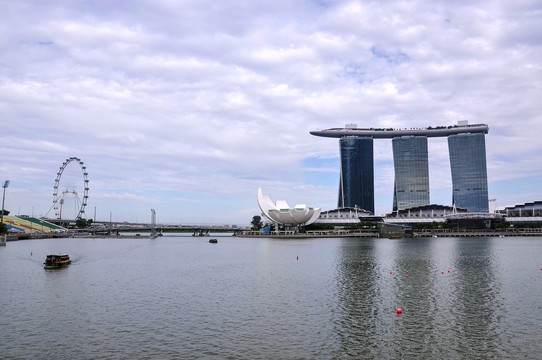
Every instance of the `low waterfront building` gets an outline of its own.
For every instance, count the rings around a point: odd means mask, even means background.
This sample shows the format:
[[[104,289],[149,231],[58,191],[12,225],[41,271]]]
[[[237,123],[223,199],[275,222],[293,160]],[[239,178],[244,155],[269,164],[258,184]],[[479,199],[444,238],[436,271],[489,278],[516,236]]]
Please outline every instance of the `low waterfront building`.
[[[505,216],[501,214],[495,213],[477,212],[479,213],[464,213],[452,214],[447,216],[447,223],[454,224],[457,228],[462,229],[493,229],[499,224],[505,222]]]
[[[505,214],[507,218],[524,217],[542,217],[542,201],[535,201],[531,202],[528,202],[505,207],[496,211],[501,214]]]
[[[384,219],[384,223],[389,224],[393,224],[412,225],[418,227],[422,227],[433,226],[430,224],[442,224],[440,226],[448,223],[448,227],[452,227],[462,229],[486,229],[495,228],[495,226],[505,221],[505,216],[501,214],[482,212],[470,212],[466,209],[453,206],[439,205],[433,204],[431,205],[419,206],[397,211],[387,215]]]
[[[321,208],[316,208],[308,207],[304,204],[297,204],[294,208],[290,208],[286,201],[280,200],[273,203],[268,195],[263,194],[260,187],[258,190],[258,203],[263,215],[274,223],[285,226],[293,226],[308,225],[316,221],[321,212]]]
[[[466,213],[470,212],[465,208],[453,206],[431,204],[429,205],[416,206],[400,210],[395,211],[392,213],[386,215],[387,219],[401,218],[402,219],[406,218],[410,219],[431,218],[440,218],[445,217],[451,214]]]
[[[345,207],[321,212],[318,218],[314,223],[317,224],[339,226],[353,225],[358,223],[361,221],[374,221],[375,217],[370,213],[372,212],[356,207]],[[381,217],[377,217],[377,221],[381,221]]]

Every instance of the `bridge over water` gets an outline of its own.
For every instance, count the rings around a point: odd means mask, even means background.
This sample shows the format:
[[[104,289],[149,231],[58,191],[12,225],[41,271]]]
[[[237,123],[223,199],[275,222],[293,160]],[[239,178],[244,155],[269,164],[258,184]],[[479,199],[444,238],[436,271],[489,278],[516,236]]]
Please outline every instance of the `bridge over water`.
[[[156,231],[179,232],[201,232],[233,232],[239,230],[244,230],[248,228],[248,226],[223,224],[188,224],[182,225],[160,224],[156,224]],[[138,232],[151,231],[152,227],[153,227],[151,223],[118,222],[112,221],[97,221],[93,223],[92,229],[98,232],[101,231],[109,231]],[[75,227],[75,220],[47,219],[47,221],[65,227]]]

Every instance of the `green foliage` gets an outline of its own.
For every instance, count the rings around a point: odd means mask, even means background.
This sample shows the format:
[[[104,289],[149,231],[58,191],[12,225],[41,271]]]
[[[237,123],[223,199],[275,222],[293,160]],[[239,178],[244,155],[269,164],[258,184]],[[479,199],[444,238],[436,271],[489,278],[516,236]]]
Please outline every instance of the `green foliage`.
[[[255,231],[259,230],[263,227],[263,223],[261,217],[262,216],[255,215],[257,216],[253,216],[251,223],[252,227],[251,226],[251,230]]]
[[[521,228],[542,228],[542,222],[517,222],[512,225],[510,224],[508,227]]]
[[[4,234],[7,233],[7,227],[4,223],[0,223],[0,234]]]
[[[5,216],[9,215],[10,211],[4,209],[3,211],[3,215]]]
[[[496,229],[506,229],[510,228],[511,224],[511,223],[507,221],[504,221],[497,223],[495,226]]]
[[[82,229],[90,227],[92,225],[93,221],[92,219],[86,219],[81,218],[77,219],[75,224],[77,228]]]

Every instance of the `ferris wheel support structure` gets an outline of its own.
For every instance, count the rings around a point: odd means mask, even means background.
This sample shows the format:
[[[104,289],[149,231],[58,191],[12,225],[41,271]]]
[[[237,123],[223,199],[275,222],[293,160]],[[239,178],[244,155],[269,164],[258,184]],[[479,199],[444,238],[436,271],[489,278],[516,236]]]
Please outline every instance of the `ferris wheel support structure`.
[[[59,202],[62,202],[62,196],[59,197],[59,186],[62,174],[66,167],[72,162],[76,162],[80,167],[82,172],[84,187],[83,196],[80,207],[75,220],[81,218],[85,212],[85,208],[87,204],[89,185],[88,174],[83,162],[79,158],[75,157],[70,157],[63,163],[58,172],[55,181],[53,197],[54,196],[53,202],[53,206],[57,219],[61,219],[62,212],[61,205],[59,208]],[[76,194],[75,190],[72,192]]]

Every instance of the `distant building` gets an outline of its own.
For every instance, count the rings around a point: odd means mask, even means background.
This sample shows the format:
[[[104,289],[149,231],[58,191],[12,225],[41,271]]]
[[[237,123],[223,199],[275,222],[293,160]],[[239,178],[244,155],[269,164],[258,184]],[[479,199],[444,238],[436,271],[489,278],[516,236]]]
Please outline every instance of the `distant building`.
[[[395,178],[393,205],[393,211],[402,210],[418,206],[429,205],[430,203],[427,136],[410,136],[406,137],[392,138]]]
[[[489,212],[488,196],[485,136],[488,132],[488,126],[484,124],[468,125],[467,121],[461,121],[458,125],[419,129],[362,129],[353,124],[349,124],[344,128],[335,128],[309,132],[315,136],[339,138],[341,159],[341,168],[339,186],[338,207],[359,207],[374,213],[374,176],[373,139],[393,139],[395,179],[393,209],[400,210],[430,204],[429,187],[427,137],[448,137],[448,143],[453,185],[452,194],[452,205],[467,209],[471,212]]]
[[[369,211],[374,214],[374,175],[373,152],[373,139],[369,137],[346,136],[339,139],[340,147],[341,165],[338,200],[338,208],[355,207]]]
[[[258,190],[258,203],[263,215],[270,220],[278,224],[287,226],[308,225],[316,221],[321,212],[321,208],[316,208],[308,207],[304,204],[297,204],[292,210],[289,206],[286,201],[279,200],[275,203],[272,202],[269,196],[263,194],[260,187]]]
[[[489,212],[492,213],[496,212],[497,210],[497,200],[495,199],[490,199],[489,202]]]
[[[482,212],[472,213],[464,208],[453,207],[433,204],[432,205],[420,206],[398,211],[387,215],[383,220],[384,223],[389,224],[418,225],[438,223],[452,225],[457,229],[486,229],[493,228],[504,221],[504,215],[496,213],[480,213]]]
[[[462,134],[452,135],[448,137],[448,141],[451,171],[453,188],[452,203],[459,207],[467,208],[471,212],[489,212],[489,207],[486,158],[485,143],[485,138],[483,133],[472,133],[470,134]]]
[[[449,224],[454,224],[456,228],[461,229],[495,229],[498,224],[502,224],[505,220],[505,216],[501,214],[495,213],[467,213],[463,214],[458,214],[448,215],[446,218],[446,222]]]
[[[323,225],[331,225],[338,226],[353,225],[358,223],[361,221],[380,221],[383,219],[380,217],[376,217],[372,216],[372,213],[366,210],[355,207],[345,207],[326,211],[322,211],[319,216],[315,223]]]
[[[506,215],[507,218],[524,217],[542,217],[542,201],[535,201],[531,202],[527,202],[522,204],[517,204],[510,206],[504,207],[503,209],[497,210],[498,213]]]
[[[405,209],[395,211],[392,213],[386,215],[386,218],[392,219],[401,218],[442,218],[446,217],[450,215],[459,214],[464,214],[470,212],[464,208],[443,205],[431,204],[429,205],[417,206]]]

